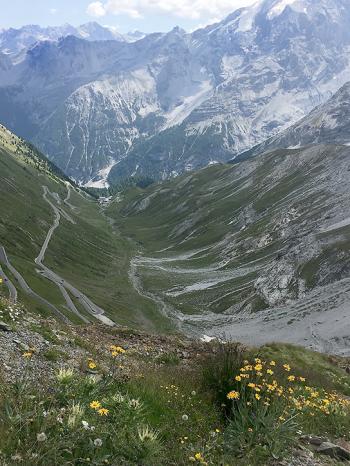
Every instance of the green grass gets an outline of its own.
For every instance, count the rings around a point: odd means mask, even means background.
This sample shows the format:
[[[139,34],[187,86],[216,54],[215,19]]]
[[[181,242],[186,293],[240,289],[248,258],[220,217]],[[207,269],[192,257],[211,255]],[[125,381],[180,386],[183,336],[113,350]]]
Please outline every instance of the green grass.
[[[49,325],[46,326],[42,324],[41,325],[33,324],[30,327],[31,330],[37,333],[38,333],[47,341],[54,344],[58,344],[60,340],[58,338],[54,332],[52,330]]]
[[[68,355],[64,352],[56,348],[51,348],[49,349],[43,353],[43,357],[49,361],[54,362],[63,361],[67,359],[68,357]]]
[[[270,344],[262,347],[259,351],[262,358],[279,360],[289,364],[301,373],[307,373],[307,376],[313,386],[322,387],[329,391],[336,390],[340,390],[345,396],[350,396],[350,376],[340,367],[334,364],[338,359],[337,357],[325,355],[325,354],[314,352],[298,346],[285,344]]]
[[[140,296],[132,287],[128,274],[130,257],[134,254],[133,246],[112,228],[109,222],[101,212],[96,200],[79,191],[72,188],[70,203],[76,207],[73,211],[63,203],[59,206],[75,220],[75,226],[62,217],[60,226],[56,230],[50,242],[45,258],[45,264],[69,281],[105,310],[107,314],[118,323],[136,327],[143,327],[149,330],[172,331],[173,326],[157,309],[153,302]],[[57,286],[37,273],[34,261],[39,252],[54,217],[52,209],[42,197],[42,185],[46,185],[51,192],[58,193],[62,200],[67,196],[66,180],[51,171],[51,167],[37,156],[35,151],[21,140],[10,134],[0,127],[0,244],[4,246],[10,260],[33,289],[40,295],[56,306],[76,323],[79,321],[66,310],[64,300]],[[45,314],[43,306],[18,290],[29,308]]]

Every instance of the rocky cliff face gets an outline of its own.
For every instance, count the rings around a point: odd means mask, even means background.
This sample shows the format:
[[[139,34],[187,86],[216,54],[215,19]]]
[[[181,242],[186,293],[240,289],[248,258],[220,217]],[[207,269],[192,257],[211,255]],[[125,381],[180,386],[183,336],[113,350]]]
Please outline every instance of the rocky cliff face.
[[[346,0],[319,1],[303,0],[292,1],[262,0],[253,7],[238,10],[222,22],[188,34],[177,28],[167,34],[152,34],[134,43],[112,41],[90,42],[71,37],[52,43],[40,42],[5,72],[0,72],[0,119],[13,129],[34,141],[67,173],[81,182],[99,183],[110,172],[111,181],[135,174],[164,178],[217,161],[228,160],[272,136],[303,117],[316,106],[325,101],[350,79],[349,46],[350,7]]]
[[[239,156],[238,161],[253,156],[278,148],[297,148],[308,145],[321,143],[326,144],[336,144],[350,145],[350,83],[346,83],[335,95],[324,104],[317,107],[301,120],[276,136],[271,138]]]

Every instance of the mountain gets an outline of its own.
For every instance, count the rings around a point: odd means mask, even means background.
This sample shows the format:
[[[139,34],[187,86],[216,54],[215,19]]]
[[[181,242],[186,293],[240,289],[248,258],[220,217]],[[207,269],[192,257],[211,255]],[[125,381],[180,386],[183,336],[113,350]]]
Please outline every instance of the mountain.
[[[307,115],[314,107],[324,102],[350,79],[349,51],[350,47],[350,6],[347,0],[294,0],[262,0],[251,7],[237,10],[221,22],[189,34],[178,27],[166,34],[151,34],[133,43],[113,41],[90,42],[70,36],[54,42],[40,42],[23,55],[7,70],[0,73],[0,118],[7,126],[32,141],[62,169],[80,183],[96,186],[105,184],[108,174],[110,183],[134,175],[163,179],[219,161],[227,161],[278,133]]]
[[[135,41],[143,39],[147,34],[137,30],[133,30],[135,31],[131,31],[126,34],[123,34],[123,38],[128,42],[135,42]]]
[[[292,126],[276,136],[271,138],[239,156],[236,160],[240,160],[279,148],[293,148],[322,143],[327,144],[337,144],[350,145],[350,82],[344,85],[335,95],[324,104],[317,107],[308,115]]]
[[[102,26],[96,22],[90,22],[77,27],[72,26],[68,24],[56,27],[41,27],[37,25],[30,25],[24,26],[18,29],[12,28],[0,30],[0,51],[7,54],[17,54],[30,48],[40,41],[56,41],[61,38],[70,35],[91,41],[110,40],[122,41],[126,40],[122,35],[112,28]],[[142,37],[142,33],[130,33],[127,37],[128,41],[137,40]]]
[[[5,293],[4,284],[8,283],[10,296],[13,301],[19,300],[27,306],[30,311],[46,316],[54,316],[62,320],[79,324],[97,321],[108,323],[114,322],[152,329],[156,326],[160,329],[169,329],[170,323],[156,312],[154,305],[137,293],[129,283],[127,271],[133,247],[113,230],[107,220],[101,213],[97,202],[70,182],[63,174],[34,147],[0,125],[0,275],[2,279],[7,278],[1,288],[1,294]]]
[[[347,309],[350,301],[350,177],[350,148],[346,146],[328,145],[316,145],[306,148],[276,150],[230,166],[219,164],[148,187],[145,191],[133,188],[110,204],[106,214],[114,218],[123,236],[131,238],[139,247],[139,253],[131,261],[130,276],[140,293],[153,299],[160,309],[172,317],[184,332],[221,336],[254,344],[270,341],[287,341],[331,352],[346,352],[349,342]]]

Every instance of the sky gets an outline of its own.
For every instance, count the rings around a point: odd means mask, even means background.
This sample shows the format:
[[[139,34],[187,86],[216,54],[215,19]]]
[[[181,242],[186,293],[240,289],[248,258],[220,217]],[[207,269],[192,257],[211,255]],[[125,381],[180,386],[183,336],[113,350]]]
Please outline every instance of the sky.
[[[99,1],[79,0],[0,0],[0,28],[18,27],[28,24],[38,24],[42,26],[54,26],[69,23],[75,26],[91,21],[97,21],[101,24],[114,27],[122,33],[135,30],[147,32],[167,31],[178,25],[188,31],[213,23],[221,19],[238,8],[255,3],[257,0],[103,0]]]

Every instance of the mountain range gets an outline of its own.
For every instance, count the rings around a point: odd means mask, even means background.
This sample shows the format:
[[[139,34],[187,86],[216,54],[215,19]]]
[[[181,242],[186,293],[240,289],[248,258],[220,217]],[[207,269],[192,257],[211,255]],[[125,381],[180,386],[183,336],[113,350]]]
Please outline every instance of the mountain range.
[[[190,33],[177,28],[167,33],[150,34],[133,43],[117,40],[91,41],[69,35],[55,41],[39,41],[11,61],[7,53],[0,55],[0,120],[11,129],[33,142],[67,174],[80,183],[92,186],[103,186],[134,175],[163,179],[220,161],[228,161],[277,134],[307,115],[315,107],[325,102],[343,85],[350,80],[349,50],[350,46],[350,6],[346,0],[315,1],[309,0],[260,0],[254,6],[237,10],[221,22]]]
[[[103,201],[101,205],[79,188],[32,146],[3,127],[0,128],[0,261],[9,277],[13,277],[1,249],[5,248],[10,262],[36,295],[30,294],[13,279],[22,299],[38,312],[42,312],[42,298],[68,319],[93,319],[97,316],[81,306],[90,298],[98,311],[103,310],[107,319],[151,329],[177,328],[191,335],[225,335],[252,343],[276,340],[293,342],[327,352],[348,354],[347,311],[350,300],[350,283],[349,229],[350,221],[349,157],[350,85],[348,81],[326,101],[315,107],[299,121],[261,143],[232,157],[229,164],[218,163],[142,188],[142,183]],[[154,53],[152,36],[132,44],[115,41],[90,42],[69,36],[56,43],[46,41],[29,50],[26,57],[33,55],[33,62],[42,65],[27,81],[40,76],[43,88],[49,95],[52,89],[44,83],[51,82],[59,96],[64,94],[70,72],[83,81],[93,66],[97,74],[123,56],[131,44],[136,50],[148,40],[152,45],[149,54]],[[50,228],[54,228],[44,259],[37,261]],[[91,46],[100,47],[99,55],[90,55],[88,69],[85,58],[91,51]],[[74,61],[68,62],[61,58],[74,49]],[[178,138],[168,139],[168,149],[175,149]],[[79,103],[92,102],[86,90]],[[96,142],[103,137],[95,120]],[[4,77],[13,64],[3,61]],[[210,148],[210,138],[208,147],[203,146],[201,154],[205,158]],[[175,29],[171,34],[177,38],[184,33]],[[60,217],[58,227],[53,217],[54,212]],[[41,296],[38,306],[32,296]],[[32,93],[39,83],[32,81]],[[142,49],[143,57],[147,61],[147,50]],[[51,60],[53,49],[57,54],[55,60]],[[40,51],[43,55],[39,61],[36,56]],[[10,105],[14,96],[7,95]],[[163,45],[163,34],[157,37]]]
[[[4,29],[0,30],[0,51],[10,56],[16,60],[19,53],[25,53],[29,48],[33,47],[36,43],[44,41],[56,41],[63,37],[71,35],[83,39],[90,41],[112,40],[132,42],[145,36],[146,35],[138,31],[131,32],[124,35],[120,33],[115,29],[107,26],[102,26],[96,22],[90,22],[77,27],[67,24],[61,26],[45,27],[41,27],[37,25],[27,25],[17,29],[15,28]]]

